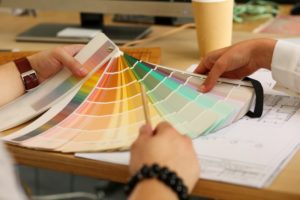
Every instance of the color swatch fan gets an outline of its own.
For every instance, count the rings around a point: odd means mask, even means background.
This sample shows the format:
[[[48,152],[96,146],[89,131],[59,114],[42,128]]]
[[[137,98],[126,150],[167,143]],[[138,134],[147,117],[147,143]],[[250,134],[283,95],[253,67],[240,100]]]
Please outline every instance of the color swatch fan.
[[[140,84],[144,85],[148,99],[151,118],[153,126],[164,120],[168,121],[182,133],[194,138],[203,135],[212,133],[219,129],[228,125],[242,117],[248,110],[254,95],[254,88],[238,84],[219,82],[211,92],[204,94],[197,90],[206,77],[204,76],[187,73],[141,61],[120,52],[101,67],[82,85],[80,89],[50,112],[23,129],[5,138],[9,142],[25,147],[67,152],[84,152],[127,149],[137,137],[139,127],[145,123],[140,90]]]
[[[100,34],[96,37],[79,52],[75,57],[87,71],[92,71],[89,75],[82,79],[75,77],[66,67],[55,76],[42,83],[37,89],[32,92],[28,92],[10,103],[0,108],[0,131],[3,131],[21,124],[44,112],[55,105],[68,95],[68,94],[81,86],[89,77],[95,71],[109,61],[112,56],[119,52],[119,48],[103,34]]]

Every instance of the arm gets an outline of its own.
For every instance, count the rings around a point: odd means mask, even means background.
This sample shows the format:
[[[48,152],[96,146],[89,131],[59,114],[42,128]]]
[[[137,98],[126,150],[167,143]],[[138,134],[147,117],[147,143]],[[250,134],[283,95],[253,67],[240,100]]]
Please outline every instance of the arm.
[[[130,173],[134,174],[141,168],[143,164],[150,164],[156,163],[161,166],[166,166],[171,170],[176,172],[183,180],[190,193],[199,177],[199,164],[192,144],[191,139],[178,133],[174,128],[164,121],[158,125],[154,131],[147,125],[142,127],[140,131],[140,135],[131,148]],[[155,179],[148,179],[139,183],[133,191],[129,199],[131,200],[138,199],[177,199],[176,194],[167,186]]]
[[[56,49],[41,52],[28,57],[28,59],[32,67],[37,73],[40,82],[42,82],[48,78],[52,76],[62,69],[63,65],[67,67],[77,76],[82,77],[88,73],[85,70],[73,57],[83,46],[81,45],[69,45],[69,46],[54,48]],[[21,79],[20,74],[17,68],[13,62],[0,66],[0,90],[2,93],[0,100],[0,107],[5,104],[9,102],[22,95],[25,91],[23,83]]]
[[[16,98],[24,93],[25,89],[21,79],[20,74],[13,62],[11,62],[0,67],[0,90],[2,94],[1,98],[0,99],[0,107],[5,104]]]
[[[245,41],[232,46],[209,53],[202,61],[195,71],[197,73],[208,73],[208,77],[200,89],[203,92],[207,92],[213,88],[216,83],[218,78],[221,76],[226,78],[241,79],[251,74],[260,68],[264,68],[272,70],[272,76],[277,82],[276,86],[288,88],[291,91],[296,92],[300,92],[300,46],[286,42],[269,39],[257,39],[253,40]]]
[[[221,49],[210,53],[201,61],[200,65],[196,68],[195,73],[208,74],[208,77],[200,88],[201,92],[208,92],[213,88],[217,81],[220,76],[227,78],[236,79],[241,79],[250,74],[261,68],[271,69],[271,65],[273,53],[275,46],[277,41],[272,39],[255,39],[238,43],[232,46]]]

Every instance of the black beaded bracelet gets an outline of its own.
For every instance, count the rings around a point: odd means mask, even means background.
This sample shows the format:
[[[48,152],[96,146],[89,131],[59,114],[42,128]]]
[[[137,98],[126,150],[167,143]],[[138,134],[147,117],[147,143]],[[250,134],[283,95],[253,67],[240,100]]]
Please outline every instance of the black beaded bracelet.
[[[137,184],[141,181],[148,179],[155,178],[159,180],[172,189],[177,195],[180,200],[187,200],[188,198],[188,190],[186,186],[184,184],[182,179],[178,177],[176,173],[171,171],[166,167],[161,167],[156,164],[154,164],[150,166],[144,165],[143,166],[135,175],[131,177],[124,189],[126,194],[129,196]]]

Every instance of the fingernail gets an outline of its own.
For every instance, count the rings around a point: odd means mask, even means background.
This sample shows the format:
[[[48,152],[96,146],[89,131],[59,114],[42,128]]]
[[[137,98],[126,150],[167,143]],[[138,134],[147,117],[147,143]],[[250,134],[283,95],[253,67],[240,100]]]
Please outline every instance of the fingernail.
[[[144,127],[147,125],[143,125],[140,127],[140,131],[141,133],[145,132],[146,128]]]
[[[88,74],[88,70],[82,67],[82,68],[79,69],[80,75],[84,76]]]
[[[152,133],[153,129],[152,131],[152,126],[150,124],[146,124],[147,131],[151,133]]]
[[[200,92],[204,93],[206,90],[206,86],[205,85],[201,85],[199,91],[200,89]]]
[[[143,125],[140,129],[140,132],[146,134],[152,134],[152,129],[150,125],[148,124]]]

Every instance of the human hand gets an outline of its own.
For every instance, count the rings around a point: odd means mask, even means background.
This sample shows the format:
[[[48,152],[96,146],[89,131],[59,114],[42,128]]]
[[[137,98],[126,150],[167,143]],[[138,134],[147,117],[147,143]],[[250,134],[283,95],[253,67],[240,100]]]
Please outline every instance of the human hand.
[[[130,169],[131,174],[135,173],[145,164],[150,165],[156,163],[161,166],[167,166],[171,170],[176,172],[184,181],[190,191],[192,190],[195,184],[199,177],[200,172],[199,165],[191,140],[191,139],[186,136],[179,134],[171,125],[166,122],[163,122],[158,125],[154,131],[152,131],[151,126],[147,125],[142,126],[140,130],[140,134],[138,138],[134,143],[131,148]]]
[[[265,68],[270,69],[274,48],[277,40],[269,39],[255,39],[238,43],[232,46],[217,50],[210,53],[204,58],[194,72],[201,74],[208,74],[207,78],[200,88],[200,92],[207,92],[211,90],[215,85],[217,81],[220,76],[227,78],[236,79],[241,79],[246,76],[251,74],[260,68]]]
[[[58,47],[51,50],[49,50],[43,51],[28,57],[29,62],[31,63],[32,67],[37,73],[40,82],[41,82],[59,72],[63,67],[67,67],[73,74],[79,77],[84,77],[88,72],[74,57],[82,48],[85,45],[67,45],[69,46]]]

